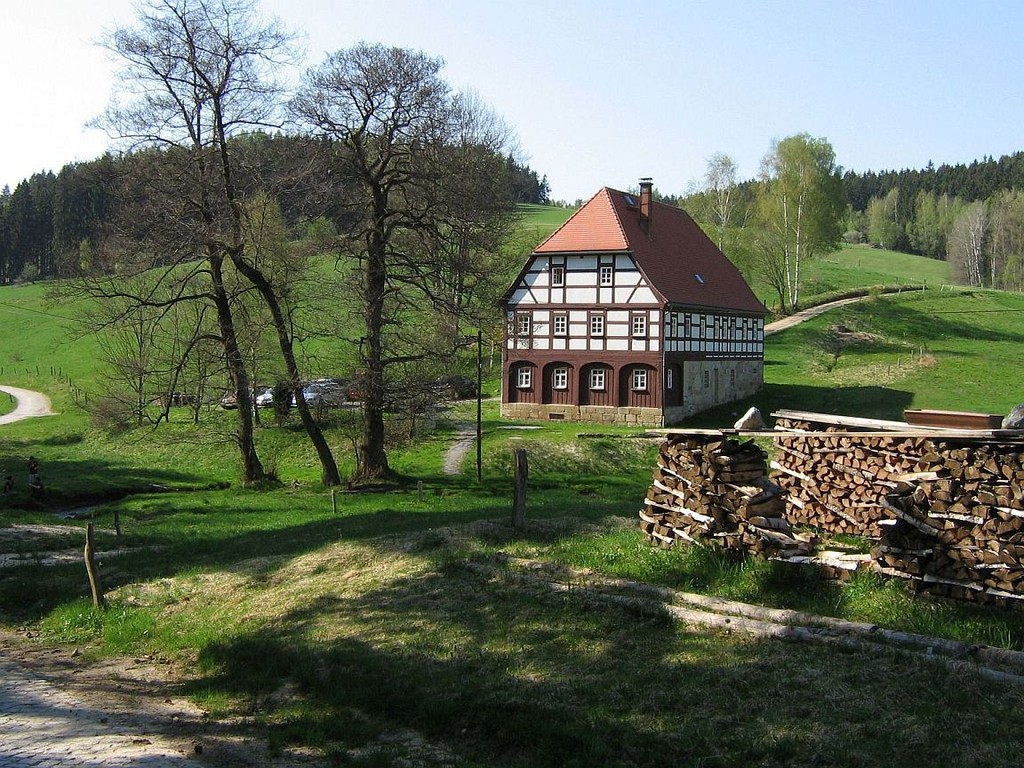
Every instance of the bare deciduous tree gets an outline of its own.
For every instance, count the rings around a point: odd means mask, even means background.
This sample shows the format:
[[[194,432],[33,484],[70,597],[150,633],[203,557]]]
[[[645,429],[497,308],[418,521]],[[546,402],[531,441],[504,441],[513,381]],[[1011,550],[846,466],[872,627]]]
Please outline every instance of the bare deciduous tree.
[[[332,54],[322,65],[307,72],[293,106],[294,114],[313,131],[330,139],[337,148],[336,177],[352,191],[346,202],[343,253],[355,258],[359,266],[363,334],[358,349],[365,377],[363,434],[358,456],[357,479],[381,478],[390,474],[385,444],[386,373],[390,367],[421,361],[426,355],[442,353],[443,341],[459,342],[459,318],[467,304],[467,292],[483,270],[479,254],[488,247],[487,237],[499,231],[512,212],[506,188],[502,187],[504,163],[501,153],[508,136],[504,124],[474,98],[454,95],[440,75],[443,61],[411,50],[364,44]],[[426,326],[432,339],[425,343]]]
[[[153,252],[161,260],[181,263],[203,257],[205,295],[214,305],[228,372],[239,403],[237,439],[241,454],[244,482],[260,481],[265,473],[254,443],[251,384],[237,336],[226,271],[234,257],[245,252],[244,209],[227,143],[235,133],[274,125],[281,92],[273,76],[282,57],[290,56],[290,38],[276,22],[263,23],[250,0],[151,0],[138,6],[138,26],[118,28],[105,43],[124,62],[124,75],[118,80],[121,98],[113,102],[99,123],[131,150],[148,149],[155,170],[140,223]]]
[[[125,75],[120,81],[125,102],[113,102],[100,123],[133,150],[144,150],[137,165],[154,172],[147,179],[144,208],[133,212],[136,230],[126,234],[134,240],[147,242],[158,263],[180,264],[202,257],[201,285],[181,289],[182,298],[209,300],[215,309],[228,372],[238,405],[237,439],[242,457],[244,481],[258,481],[265,474],[254,443],[253,386],[239,337],[236,313],[238,291],[233,272],[242,274],[269,308],[288,374],[296,389],[300,415],[322,463],[324,483],[339,483],[338,470],[323,435],[302,398],[292,336],[282,295],[262,264],[277,264],[254,237],[265,229],[263,220],[253,222],[251,212],[260,210],[258,194],[249,194],[257,203],[248,202],[231,144],[242,133],[280,127],[280,110],[284,91],[275,78],[280,66],[291,59],[291,37],[275,22],[263,22],[253,0],[150,0],[140,8],[138,28],[120,28],[109,37],[108,46],[125,62]]]

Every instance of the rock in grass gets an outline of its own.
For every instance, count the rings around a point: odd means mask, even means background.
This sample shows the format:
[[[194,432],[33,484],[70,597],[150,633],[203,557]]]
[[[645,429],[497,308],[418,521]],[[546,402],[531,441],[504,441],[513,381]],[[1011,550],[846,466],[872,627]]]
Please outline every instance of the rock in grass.
[[[734,428],[738,430],[747,430],[752,431],[765,429],[766,425],[764,420],[758,408],[752,407],[734,424]]]
[[[1019,404],[1002,420],[1002,429],[1024,429],[1024,404]]]

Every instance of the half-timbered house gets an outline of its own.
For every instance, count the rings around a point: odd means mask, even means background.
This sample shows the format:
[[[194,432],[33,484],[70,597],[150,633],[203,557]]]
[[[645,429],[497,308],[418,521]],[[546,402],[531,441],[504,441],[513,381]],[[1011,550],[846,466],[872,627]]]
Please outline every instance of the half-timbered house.
[[[763,383],[764,308],[740,273],[683,209],[653,201],[651,181],[641,180],[639,196],[604,187],[535,250],[503,299],[507,322],[503,359],[502,415],[509,418],[670,425],[700,411],[757,393]]]

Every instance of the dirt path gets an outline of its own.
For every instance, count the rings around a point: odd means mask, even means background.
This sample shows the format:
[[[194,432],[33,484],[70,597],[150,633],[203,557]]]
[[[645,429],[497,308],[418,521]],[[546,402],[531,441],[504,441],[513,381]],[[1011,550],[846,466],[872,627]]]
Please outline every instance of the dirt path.
[[[766,336],[774,334],[798,324],[806,320],[822,314],[827,311],[863,300],[869,297],[864,296],[844,299],[820,305],[803,310],[766,325],[764,331]]]
[[[31,633],[0,629],[0,760],[0,768],[24,768],[36,765],[143,765],[164,768],[201,764],[208,767],[269,766],[293,768],[315,764],[308,756],[287,754],[271,759],[264,742],[243,723],[211,721],[204,712],[178,694],[178,686],[185,673],[153,657],[88,660],[75,648],[57,648],[36,642]],[[14,411],[0,417],[0,425],[54,414],[49,398],[41,393],[4,385],[0,388],[18,401]],[[81,530],[57,525],[41,526],[15,525],[0,528],[0,552],[5,541],[34,536],[79,535]],[[0,555],[0,569],[29,564],[68,562],[81,557],[78,547],[51,554],[41,561],[36,554]]]
[[[475,444],[476,431],[474,425],[460,424],[455,440],[448,450],[445,456],[443,468],[444,473],[451,475],[463,474],[462,466],[466,456]]]
[[[188,674],[153,656],[85,661],[86,655],[73,648],[57,648],[37,643],[29,633],[0,632],[0,768],[26,768],[30,766],[147,766],[153,768],[183,768],[188,765],[201,765],[210,768],[308,768],[321,763],[312,756],[291,751],[272,757],[263,738],[245,722],[234,720],[219,722],[179,694],[180,683]]]
[[[44,394],[20,388],[0,384],[0,392],[6,392],[18,402],[14,411],[0,417],[0,424],[10,423],[29,418],[45,416],[56,415],[52,408],[49,398]]]

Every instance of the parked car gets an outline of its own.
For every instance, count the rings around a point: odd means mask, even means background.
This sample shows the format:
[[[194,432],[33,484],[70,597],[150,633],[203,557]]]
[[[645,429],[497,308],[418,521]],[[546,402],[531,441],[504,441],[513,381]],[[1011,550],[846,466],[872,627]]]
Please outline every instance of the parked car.
[[[435,383],[435,390],[440,396],[456,399],[468,399],[477,397],[478,389],[476,380],[468,376],[455,374],[442,377],[437,379]]]
[[[161,396],[161,404],[167,407],[177,407],[194,405],[195,397],[189,393],[178,391],[173,391]]]
[[[342,382],[332,379],[322,379],[307,383],[303,388],[303,395],[306,402],[311,408],[339,407],[346,402],[346,388]]]
[[[236,392],[232,391],[228,391],[220,400],[221,407],[228,410],[237,409],[238,405]],[[271,391],[270,388],[259,386],[252,389],[254,405],[261,407],[272,405],[272,400],[264,404],[260,399],[264,394]]]
[[[255,398],[255,403],[257,407],[266,408],[273,407],[274,403],[273,392],[273,387],[266,387],[259,390]]]

